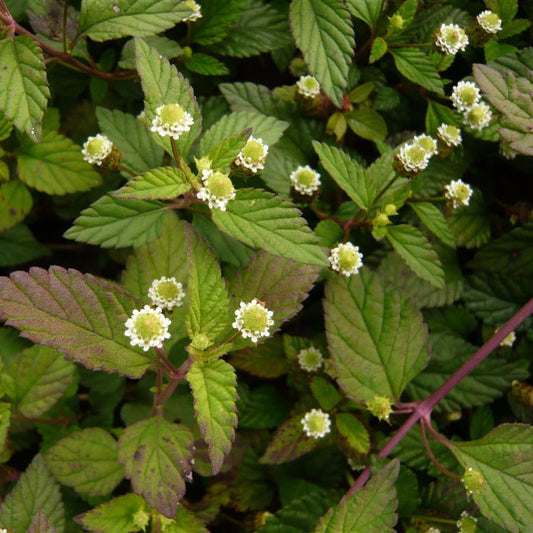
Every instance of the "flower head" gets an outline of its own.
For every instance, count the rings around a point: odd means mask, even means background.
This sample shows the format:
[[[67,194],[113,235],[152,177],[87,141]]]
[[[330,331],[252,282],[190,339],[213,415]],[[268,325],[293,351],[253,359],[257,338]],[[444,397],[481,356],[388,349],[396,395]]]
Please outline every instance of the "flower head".
[[[308,437],[312,437],[316,439],[323,437],[330,432],[331,423],[329,414],[319,409],[312,409],[311,411],[307,412],[301,420],[304,432]]]
[[[227,202],[235,198],[236,194],[233,184],[228,174],[225,174],[219,171],[214,171],[210,169],[202,169],[202,180],[203,186],[196,196],[200,199],[208,202],[209,208],[217,208],[222,211],[226,211]]]
[[[467,125],[471,128],[479,131],[485,128],[490,122],[492,118],[492,113],[488,105],[484,102],[478,102],[465,111],[463,115],[464,120]]]
[[[82,148],[83,159],[92,165],[102,166],[113,150],[113,144],[106,135],[98,134],[95,136],[88,137]]]
[[[164,340],[170,338],[170,333],[167,331],[171,321],[164,316],[160,307],[154,309],[146,304],[142,310],[134,310],[131,317],[125,323],[126,330],[124,335],[130,338],[130,344],[133,346],[141,346],[145,352],[151,347],[161,348]]]
[[[310,347],[301,350],[297,355],[298,362],[301,369],[307,372],[314,372],[320,369],[323,363],[323,358],[322,354],[318,348],[314,347]]]
[[[264,304],[254,298],[251,302],[246,303],[241,301],[239,308],[235,310],[235,320],[231,326],[240,331],[243,338],[249,337],[256,344],[260,337],[266,337],[270,336],[270,328],[274,323],[272,311],[268,310]]]
[[[441,25],[435,36],[435,44],[437,48],[446,54],[454,55],[460,51],[464,51],[469,42],[468,35],[467,37],[465,30],[456,24],[441,24]]]
[[[470,515],[467,511],[463,511],[458,519],[456,524],[458,529],[458,533],[476,533],[477,529],[477,518]]]
[[[172,103],[170,104],[162,105],[156,109],[156,115],[152,121],[151,131],[157,133],[162,136],[169,136],[176,140],[184,133],[189,132],[194,121],[192,115],[184,110],[182,106],[176,103]]]
[[[362,260],[363,254],[359,251],[359,247],[348,242],[339,244],[330,251],[329,259],[330,267],[334,270],[342,274],[347,277],[358,273],[359,269],[363,264]]]
[[[451,147],[456,147],[461,144],[462,138],[460,129],[452,125],[447,124],[443,123],[438,127],[437,132],[438,139],[442,141],[446,146]]]
[[[320,186],[320,174],[308,165],[304,166],[298,166],[290,175],[290,180],[292,185],[295,190],[302,194],[311,196],[317,191]]]
[[[468,206],[471,197],[473,192],[472,188],[461,180],[453,180],[445,186],[445,198],[451,202],[453,208]]]
[[[511,348],[516,340],[516,335],[514,331],[513,331],[507,335],[500,343],[501,348],[502,347],[507,347]],[[496,331],[497,332],[499,328],[497,328]]]
[[[432,137],[426,134],[422,134],[414,137],[412,142],[417,145],[425,151],[430,157],[436,154],[438,150],[437,147],[437,141]]]
[[[366,404],[369,411],[380,420],[388,420],[390,415],[392,412],[392,403],[390,398],[375,395],[373,398],[366,401]]]
[[[469,108],[478,103],[481,97],[480,91],[478,87],[474,82],[464,81],[460,81],[452,89],[451,99],[454,106],[460,112],[468,110]]]
[[[170,310],[174,307],[179,307],[182,305],[185,294],[182,284],[176,281],[175,277],[162,277],[153,281],[148,291],[148,295],[152,302],[152,304],[162,308]]]
[[[433,527],[429,527],[426,531],[426,533],[441,533],[441,530],[439,528],[432,526]]]
[[[192,10],[192,13],[182,20],[184,22],[192,22],[197,20],[203,16],[201,12],[201,7],[198,3],[193,0],[185,0],[183,3],[185,7],[187,7]]]
[[[396,156],[398,162],[402,171],[408,174],[415,174],[424,170],[427,166],[431,157],[426,150],[416,143],[412,142],[408,142],[403,144]]]
[[[502,26],[502,21],[499,16],[495,13],[489,10],[485,10],[476,16],[476,20],[479,25],[485,32],[490,34],[494,34],[501,30]]]
[[[320,84],[317,79],[313,76],[309,75],[305,75],[300,77],[300,79],[296,83],[298,93],[306,98],[313,98],[320,94]]]
[[[250,170],[254,173],[264,169],[265,160],[268,153],[268,146],[264,144],[261,138],[250,137],[246,144],[237,157],[234,164],[242,166]]]
[[[485,479],[483,475],[479,470],[469,467],[465,471],[461,480],[468,494],[472,494],[480,492],[485,482]]]

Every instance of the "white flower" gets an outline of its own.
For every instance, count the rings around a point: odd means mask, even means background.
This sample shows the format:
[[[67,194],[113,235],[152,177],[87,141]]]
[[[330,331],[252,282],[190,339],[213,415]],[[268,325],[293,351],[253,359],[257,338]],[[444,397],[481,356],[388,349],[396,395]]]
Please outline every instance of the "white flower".
[[[463,113],[463,118],[466,124],[471,128],[479,131],[485,128],[490,122],[492,118],[492,113],[488,105],[484,102],[478,102],[472,106]]]
[[[160,307],[154,309],[146,304],[142,310],[134,310],[131,317],[125,323],[126,330],[124,334],[130,338],[130,344],[133,346],[141,346],[145,352],[151,347],[161,348],[164,340],[170,338],[170,333],[167,331],[171,321],[164,316]]]
[[[156,110],[156,115],[152,121],[151,131],[157,133],[162,136],[169,136],[176,140],[178,140],[181,135],[189,131],[194,122],[192,115],[186,111],[177,103],[173,103],[160,106]]]
[[[202,178],[203,186],[197,194],[198,198],[208,202],[209,208],[217,208],[225,212],[227,204],[230,200],[234,199],[236,195],[235,190],[229,175],[218,171],[214,171],[211,169],[202,169]]]
[[[441,530],[439,528],[435,527],[429,527],[429,529],[427,529],[426,533],[441,533]]]
[[[467,37],[465,30],[456,24],[441,24],[436,36],[435,44],[441,51],[447,54],[454,55],[460,51],[464,51],[469,42],[468,35]]]
[[[175,277],[162,277],[153,281],[148,291],[148,295],[154,305],[166,309],[170,310],[174,307],[179,307],[182,305],[185,294],[182,284],[176,281]]]
[[[290,175],[290,180],[294,189],[304,195],[312,195],[317,191],[321,184],[320,178],[320,174],[308,165],[304,166],[298,166]]]
[[[363,254],[359,252],[359,247],[348,242],[339,244],[331,250],[328,260],[331,268],[347,277],[358,273],[359,270],[362,265]]]
[[[323,363],[323,357],[321,352],[315,347],[311,347],[300,350],[297,356],[297,358],[300,368],[308,372],[314,372],[320,369]]]
[[[255,173],[264,169],[265,160],[268,153],[268,146],[264,144],[261,138],[250,137],[246,144],[237,157],[235,163],[248,169]]]
[[[425,151],[430,157],[434,155],[438,152],[437,145],[437,141],[432,137],[426,134],[422,134],[414,137],[412,142],[417,145]]]
[[[96,136],[88,137],[82,148],[82,152],[84,160],[93,165],[101,166],[107,157],[111,154],[113,147],[113,143],[105,135],[97,134]]]
[[[331,423],[330,418],[328,413],[326,413],[319,409],[312,409],[311,411],[307,412],[301,420],[304,432],[308,437],[312,437],[316,439],[323,437],[330,432]]]
[[[463,511],[460,516],[460,517],[456,523],[458,529],[458,533],[475,533],[477,530],[477,518],[470,515],[467,511]]]
[[[501,348],[502,347],[507,347],[511,348],[516,340],[516,335],[514,331],[513,331],[507,335],[500,343]],[[496,332],[500,329],[498,327],[495,332]]]
[[[438,138],[442,141],[449,147],[455,147],[460,145],[462,141],[462,138],[460,129],[452,125],[446,124],[444,123],[439,126],[437,130],[437,134]]]
[[[426,150],[423,149],[418,143],[408,142],[403,144],[396,156],[396,158],[400,165],[403,171],[409,174],[423,171],[427,166],[431,157]]]
[[[183,3],[184,5],[192,10],[192,13],[182,20],[184,22],[192,22],[197,20],[203,16],[201,12],[201,5],[196,2],[192,0],[185,0]]]
[[[480,27],[486,32],[490,34],[494,34],[501,30],[502,26],[502,22],[499,16],[495,13],[489,10],[486,10],[477,15],[476,20]]]
[[[305,75],[300,77],[300,78],[296,83],[298,93],[303,96],[307,98],[313,98],[320,94],[320,85],[317,79],[313,76],[309,75]]]
[[[478,87],[475,83],[467,81],[460,81],[452,89],[451,99],[454,106],[460,112],[468,110],[469,108],[478,103],[481,97],[480,91]]]
[[[445,186],[445,198],[451,202],[454,209],[461,206],[468,206],[471,197],[473,193],[472,188],[461,180],[453,180]]]
[[[240,331],[243,338],[249,337],[253,343],[257,343],[260,337],[266,337],[270,336],[270,328],[274,323],[273,317],[273,312],[267,309],[266,306],[254,298],[251,302],[246,303],[241,301],[239,308],[235,310],[235,320],[231,326]]]

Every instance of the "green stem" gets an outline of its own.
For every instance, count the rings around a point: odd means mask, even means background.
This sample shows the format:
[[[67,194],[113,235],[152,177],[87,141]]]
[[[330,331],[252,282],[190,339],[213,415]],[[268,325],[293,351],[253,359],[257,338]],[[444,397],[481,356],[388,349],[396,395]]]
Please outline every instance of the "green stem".
[[[63,8],[62,27],[63,49],[66,54],[70,52],[68,41],[67,31],[68,13],[69,5],[71,0],[65,0]]]
[[[399,175],[395,174],[393,178],[389,181],[381,191],[375,198],[373,202],[374,206],[376,203],[385,193],[395,182],[399,177]]]
[[[172,137],[170,137],[170,141],[173,155],[177,168],[183,171],[182,163],[181,159],[175,139]]]
[[[139,174],[132,169],[121,163],[117,166],[118,169],[123,171],[135,177],[137,177]]]

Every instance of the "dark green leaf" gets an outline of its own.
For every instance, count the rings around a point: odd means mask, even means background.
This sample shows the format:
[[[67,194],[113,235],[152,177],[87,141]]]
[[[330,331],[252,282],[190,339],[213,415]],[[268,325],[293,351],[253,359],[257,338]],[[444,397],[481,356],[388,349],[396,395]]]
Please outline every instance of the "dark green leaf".
[[[440,94],[444,94],[444,90],[443,83],[438,73],[427,55],[419,49],[413,48],[400,48],[391,50],[397,69],[409,80],[433,92]]]
[[[383,6],[383,0],[347,0],[347,6],[353,16],[362,20],[373,29],[376,25]]]
[[[223,62],[212,56],[202,53],[196,52],[185,62],[185,66],[191,71],[202,75],[211,76],[220,76],[229,74],[229,69]]]
[[[455,243],[454,238],[448,225],[446,219],[442,213],[434,204],[427,202],[413,202],[409,204],[429,231],[430,231],[445,244],[453,248],[455,247]]]
[[[0,232],[3,232],[13,227],[24,219],[31,209],[33,205],[33,200],[30,191],[21,181],[15,180],[0,185]]]
[[[113,193],[114,197],[126,199],[149,200],[170,200],[174,199],[190,190],[191,186],[184,172],[174,167],[160,167],[152,170],[146,173],[132,179],[123,187]]]

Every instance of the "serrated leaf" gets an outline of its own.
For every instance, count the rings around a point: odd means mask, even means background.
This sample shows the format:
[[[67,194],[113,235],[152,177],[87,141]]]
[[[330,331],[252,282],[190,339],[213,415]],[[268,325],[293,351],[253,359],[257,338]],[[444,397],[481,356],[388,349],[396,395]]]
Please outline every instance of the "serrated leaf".
[[[313,533],[347,533],[356,531],[360,533],[393,533],[397,518],[396,510],[398,502],[397,503],[396,489],[394,484],[399,472],[399,460],[393,460],[377,474],[372,477],[365,486],[353,495],[347,496],[335,507],[330,510],[320,521]]]
[[[383,0],[347,0],[347,6],[350,12],[353,16],[362,20],[372,28],[374,28],[379,18],[379,16],[383,7]]]
[[[0,455],[5,458],[6,454],[6,450],[5,446],[9,430],[10,424],[11,404],[6,402],[0,402]]]
[[[329,380],[321,376],[314,376],[310,382],[310,389],[321,408],[327,411],[332,410],[343,397],[343,396]]]
[[[216,169],[221,169],[225,170],[231,165],[245,145],[251,134],[251,128],[248,128],[239,133],[231,135],[224,139],[211,149],[205,155],[211,162],[211,168]]]
[[[101,369],[111,372],[116,372],[135,378],[141,377],[150,365],[150,360],[138,349],[132,348],[124,334],[124,324],[138,302],[128,293],[115,284],[106,282],[89,274],[84,275],[75,270],[52,266],[48,271],[34,267],[28,273],[20,271],[12,273],[10,278],[0,277],[0,314],[6,319],[6,323],[20,329],[23,335],[34,342],[55,348],[74,360],[91,369]]]
[[[368,179],[364,168],[343,151],[333,146],[315,141],[313,141],[313,147],[319,158],[322,165],[338,184],[358,206],[364,209],[369,209],[373,202],[376,194],[375,185],[373,181]]]
[[[46,462],[54,477],[61,483],[73,488],[80,493],[92,496],[104,496],[110,494],[122,480],[124,476],[124,470],[118,462],[117,441],[108,433],[100,428],[94,427],[73,433],[58,441],[45,455]]]
[[[485,516],[513,533],[518,533],[533,529],[533,511],[530,504],[533,497],[533,427],[521,424],[502,424],[481,439],[469,442],[455,443],[451,450],[465,468],[473,468],[479,470],[485,478],[482,488],[471,496]]]
[[[190,190],[191,186],[184,172],[174,167],[160,167],[152,170],[146,173],[129,180],[127,184],[113,193],[114,197],[126,199],[149,200],[169,200],[174,199]]]
[[[31,524],[26,533],[55,533],[57,532],[56,528],[51,525],[48,520],[44,512],[39,510],[35,515],[34,519]]]
[[[39,510],[44,514],[49,523],[55,528],[57,533],[63,533],[65,524],[63,504],[58,484],[50,474],[41,455],[36,455],[32,462],[20,478],[15,487],[6,497],[0,507],[0,526],[8,529],[9,533],[26,533]]]
[[[170,28],[191,14],[191,9],[181,0],[115,0],[111,2],[107,0],[84,0],[81,9],[78,31],[78,37],[87,36],[98,42],[129,36],[151,36],[162,32]]]
[[[325,266],[326,262],[325,253],[318,245],[315,237],[300,214],[299,210],[290,203],[282,200],[265,191],[249,189],[239,189],[235,199],[228,203],[226,211],[214,210],[212,214],[213,221],[220,230],[252,247],[261,248],[275,255],[312,265]]]
[[[140,120],[129,114],[124,113],[119,110],[111,110],[99,107],[96,110],[96,116],[101,130],[117,147],[120,151],[122,156],[122,161],[133,170],[139,173],[145,172],[161,165],[163,157],[163,150],[153,139],[144,123]]]
[[[337,107],[341,107],[344,92],[348,82],[348,74],[355,44],[353,28],[349,12],[343,4],[334,0],[294,0],[290,6],[290,14],[292,30],[297,45],[301,50],[311,73],[315,75],[321,85],[322,89]]]
[[[42,132],[42,120],[50,97],[45,68],[43,54],[39,46],[32,38],[25,36],[18,36],[0,40],[0,109],[18,130],[30,136],[34,142],[40,141]]]
[[[265,86],[249,82],[238,82],[236,83],[228,83],[220,84],[219,88],[222,94],[230,106],[233,112],[250,112],[263,114],[269,116],[277,116],[278,114],[276,103],[269,88]]]
[[[0,185],[0,232],[3,232],[13,227],[24,219],[31,209],[33,205],[33,200],[31,194],[25,185],[20,181],[14,180]]]
[[[490,220],[490,213],[480,192],[475,189],[468,206],[455,209],[447,218],[448,224],[454,236],[455,241],[458,246],[463,246],[467,248],[477,248],[488,241],[491,235]]]
[[[88,208],[82,211],[79,217],[74,221],[74,225],[65,232],[64,237],[75,241],[98,245],[104,248],[120,248],[132,246],[136,247],[151,241],[160,235],[166,210],[166,206],[158,202],[139,200],[128,200],[106,195],[95,202]]]
[[[75,192],[83,192],[101,184],[101,176],[83,160],[80,147],[67,138],[58,133],[50,131],[45,131],[39,144],[34,144],[29,141],[22,142],[19,154],[17,158],[19,178],[29,186],[39,191],[54,195],[63,195]]]
[[[156,35],[154,36],[144,38],[144,41],[150,46],[154,48],[162,55],[168,59],[176,59],[184,54],[182,47],[174,40],[160,35]],[[135,39],[129,39],[122,49],[120,60],[118,64],[119,67],[125,70],[136,68],[135,53]]]
[[[367,430],[360,420],[350,413],[338,413],[335,417],[336,426],[340,434],[346,438],[351,448],[362,454],[367,454],[370,450],[370,438]]]
[[[278,427],[287,417],[289,413],[289,404],[287,400],[276,387],[269,385],[263,385],[250,390],[244,386],[239,386],[238,391],[238,398],[236,406],[239,414],[239,428],[258,429],[268,429]]]
[[[87,529],[96,533],[131,533],[139,531],[139,525],[137,521],[137,513],[145,513],[148,515],[150,511],[143,498],[135,494],[131,493],[113,499],[76,517],[76,521],[82,525]]]
[[[459,114],[455,110],[430,100],[428,104],[425,120],[426,129],[429,135],[436,135],[438,127],[443,123],[460,127],[461,123]]]
[[[391,50],[396,67],[407,79],[429,90],[438,94],[444,94],[443,82],[435,68],[426,54],[420,50],[415,48],[399,48]]]
[[[388,46],[386,41],[382,37],[377,37],[372,43],[371,51],[369,58],[369,63],[371,64],[377,61],[383,57],[388,50]]]
[[[430,231],[445,244],[453,248],[455,247],[455,241],[447,222],[443,214],[435,205],[428,202],[411,202],[409,205],[427,228]]]
[[[288,363],[284,353],[281,338],[275,337],[260,345],[245,348],[231,354],[230,361],[232,365],[253,375],[265,378],[275,378],[287,373],[288,367]]]
[[[136,39],[135,44],[136,61],[142,87],[145,97],[145,108],[147,120],[151,123],[159,106],[166,104],[177,103],[194,118],[194,122],[189,132],[182,134],[176,142],[177,147],[181,157],[185,157],[194,141],[201,131],[202,121],[199,107],[190,84],[166,58],[161,58],[159,52],[145,43],[142,39]],[[157,143],[162,145],[168,153],[172,154],[169,140],[154,133],[153,137]]]
[[[202,521],[198,518],[189,510],[183,506],[179,506],[178,510],[174,519],[171,523],[165,526],[165,533],[209,533],[207,529],[203,525]]]
[[[209,456],[213,469],[213,474],[218,474],[223,464],[225,455],[229,454],[235,435],[235,429],[237,425],[236,402],[237,397],[236,386],[237,381],[235,371],[231,365],[219,359],[208,363],[194,362],[186,377],[191,388],[194,400],[196,417],[203,437],[209,448]]]
[[[394,154],[392,150],[388,150],[371,164],[366,170],[368,181],[375,183],[375,189],[379,198],[372,207],[380,207],[389,203],[393,203],[398,206],[403,204],[409,195],[410,187],[409,181],[404,177],[397,175],[394,169]]]
[[[212,45],[221,41],[227,36],[230,31],[233,24],[239,17],[246,4],[245,0],[211,0],[208,2],[204,2],[202,6],[202,18],[196,21],[192,27],[192,42],[204,45]]]
[[[5,369],[6,374],[13,378],[13,387],[9,391],[9,395],[16,409],[25,417],[34,418],[42,415],[57,402],[64,392],[73,382],[75,367],[58,352],[44,346],[34,345],[13,358]]]
[[[365,108],[363,107],[345,114],[348,125],[353,132],[360,137],[366,139],[373,141],[380,140],[384,140],[387,135],[387,125],[384,119],[378,112],[371,108]]]
[[[212,56],[202,53],[196,52],[185,62],[185,66],[192,72],[208,76],[220,76],[229,74],[229,69],[223,62]]]
[[[161,417],[153,417],[127,427],[121,435],[118,448],[119,456],[119,461],[124,467],[127,478],[131,479],[133,488],[136,493],[142,495],[149,505],[155,508],[167,518],[174,518],[180,501],[185,492],[185,477],[191,473],[191,450],[193,443],[193,437],[189,429],[182,425],[172,423]]]
[[[328,346],[338,377],[338,382],[349,397],[361,402],[377,395],[398,399],[410,380],[419,373],[425,365],[428,357],[427,331],[420,314],[405,297],[385,284],[378,276],[363,269],[358,275],[346,280],[337,275],[326,283],[324,306]]]

